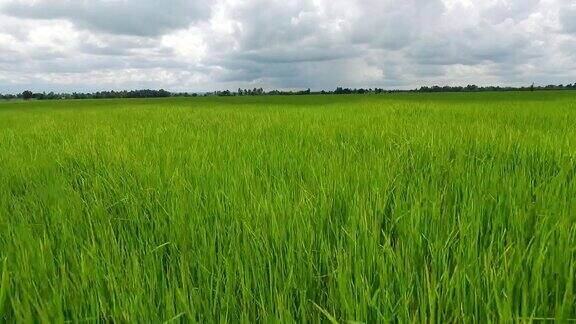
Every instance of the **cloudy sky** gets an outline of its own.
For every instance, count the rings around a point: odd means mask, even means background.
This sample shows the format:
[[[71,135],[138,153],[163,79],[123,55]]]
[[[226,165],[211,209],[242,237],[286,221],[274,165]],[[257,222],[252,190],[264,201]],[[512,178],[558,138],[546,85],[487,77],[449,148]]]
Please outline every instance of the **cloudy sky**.
[[[103,0],[0,0],[0,93],[17,92],[27,89],[38,91],[88,91],[108,89],[163,88],[174,91],[201,91],[255,87],[290,89],[332,89],[336,86],[406,88],[435,84],[446,85],[487,84],[516,85],[576,82],[576,0]]]

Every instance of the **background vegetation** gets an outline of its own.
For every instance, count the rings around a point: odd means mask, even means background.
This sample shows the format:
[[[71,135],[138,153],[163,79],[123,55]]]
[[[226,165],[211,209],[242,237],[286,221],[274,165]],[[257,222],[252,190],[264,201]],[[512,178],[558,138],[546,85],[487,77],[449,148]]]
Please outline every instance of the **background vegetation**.
[[[219,97],[185,99],[13,102],[0,104],[0,259],[3,267],[0,283],[0,317],[5,321],[102,321],[297,322],[478,321],[518,321],[534,319],[576,320],[575,280],[576,260],[576,104],[574,92],[551,92],[440,94],[401,94],[386,96]]]
[[[525,87],[479,86],[475,85],[459,86],[424,86],[417,89],[407,90],[386,90],[382,88],[350,88],[338,87],[334,90],[311,91],[311,89],[289,91],[291,90],[271,90],[267,91],[262,88],[246,89],[240,88],[236,91],[225,90],[201,93],[179,92],[170,92],[162,89],[158,90],[142,89],[144,90],[118,91],[102,91],[90,93],[72,92],[74,93],[59,93],[49,92],[35,93],[29,90],[23,92],[19,94],[0,94],[0,99],[9,100],[20,99],[27,100],[86,99],[154,98],[173,97],[221,96],[263,96],[280,95],[284,96],[291,95],[337,95],[360,94],[423,93],[450,92],[497,92],[504,91],[508,92],[513,91],[547,91],[576,90],[576,83],[573,84],[537,86],[533,85]]]

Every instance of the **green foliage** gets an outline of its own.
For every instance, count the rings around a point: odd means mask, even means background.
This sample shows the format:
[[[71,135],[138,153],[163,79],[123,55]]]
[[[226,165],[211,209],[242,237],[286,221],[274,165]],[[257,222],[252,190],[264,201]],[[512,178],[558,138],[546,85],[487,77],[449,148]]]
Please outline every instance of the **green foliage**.
[[[30,91],[29,90],[22,92],[21,97],[25,100],[29,100],[34,98],[34,94]]]
[[[575,281],[576,251],[576,100],[573,92],[465,93],[461,94],[403,94],[384,96],[223,97],[184,99],[20,102],[0,103],[0,260],[4,260],[0,290],[0,313],[6,322],[98,322],[327,322],[513,322],[540,319],[576,319]]]

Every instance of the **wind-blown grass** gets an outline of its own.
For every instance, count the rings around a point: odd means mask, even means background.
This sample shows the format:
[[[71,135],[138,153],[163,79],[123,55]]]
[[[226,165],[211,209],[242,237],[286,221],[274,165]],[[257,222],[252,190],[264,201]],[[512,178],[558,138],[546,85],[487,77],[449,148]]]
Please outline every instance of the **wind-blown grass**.
[[[576,318],[576,95],[571,92],[350,96],[262,97],[0,103],[0,264],[0,317],[7,321],[78,321],[321,322],[453,321],[457,322],[516,321],[547,318],[562,321]]]

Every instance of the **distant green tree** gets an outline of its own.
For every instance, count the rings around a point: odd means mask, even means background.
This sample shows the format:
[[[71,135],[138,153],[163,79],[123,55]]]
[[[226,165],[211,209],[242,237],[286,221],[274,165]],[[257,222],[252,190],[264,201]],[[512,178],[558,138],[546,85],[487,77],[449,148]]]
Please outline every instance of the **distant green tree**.
[[[34,95],[32,91],[27,90],[23,92],[22,93],[21,95],[24,100],[29,100],[34,98]]]

